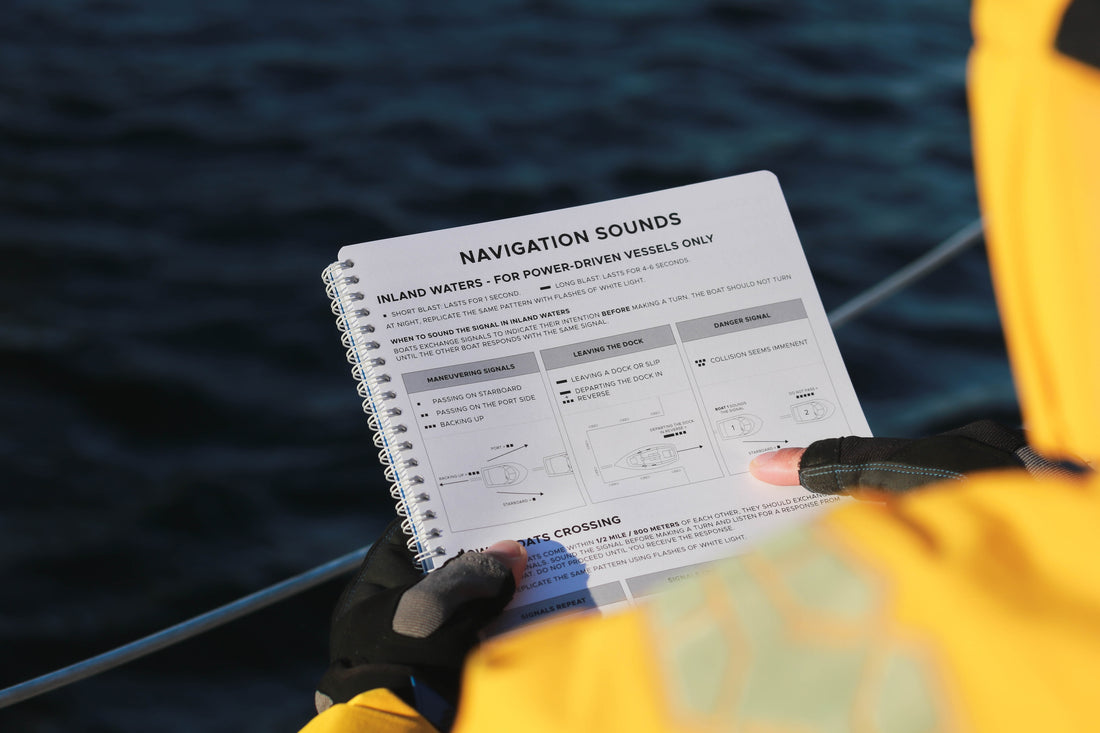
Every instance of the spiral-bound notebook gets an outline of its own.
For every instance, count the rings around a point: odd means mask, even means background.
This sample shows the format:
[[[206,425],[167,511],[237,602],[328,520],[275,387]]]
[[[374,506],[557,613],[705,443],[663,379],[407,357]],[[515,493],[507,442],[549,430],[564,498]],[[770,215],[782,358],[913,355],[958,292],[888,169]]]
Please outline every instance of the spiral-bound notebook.
[[[870,433],[840,356],[778,183],[772,173],[758,172],[539,214],[346,246],[323,275],[358,387],[409,543],[428,572],[463,550],[477,550],[505,537],[525,543],[531,563],[503,623],[510,626],[562,610],[627,605],[794,521],[803,520],[833,499],[761,484],[748,474],[747,464],[756,453],[839,435]]]

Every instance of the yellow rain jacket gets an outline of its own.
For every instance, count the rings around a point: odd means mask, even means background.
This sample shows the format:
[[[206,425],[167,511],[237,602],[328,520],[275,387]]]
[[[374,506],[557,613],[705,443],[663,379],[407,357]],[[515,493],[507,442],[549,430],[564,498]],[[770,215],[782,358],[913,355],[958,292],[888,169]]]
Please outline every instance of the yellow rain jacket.
[[[1096,685],[1100,654],[1100,474],[1072,480],[1040,480],[1017,472],[980,475],[964,484],[921,491],[885,505],[850,504],[639,609],[616,615],[567,617],[484,644],[469,660],[455,731],[462,733],[578,731],[1016,731],[1100,731]],[[1100,458],[1100,2],[1091,0],[980,0],[973,11],[975,46],[970,59],[971,112],[980,197],[1000,307],[1031,443],[1050,457]],[[423,719],[385,690],[374,690],[317,716],[305,732],[432,731]]]

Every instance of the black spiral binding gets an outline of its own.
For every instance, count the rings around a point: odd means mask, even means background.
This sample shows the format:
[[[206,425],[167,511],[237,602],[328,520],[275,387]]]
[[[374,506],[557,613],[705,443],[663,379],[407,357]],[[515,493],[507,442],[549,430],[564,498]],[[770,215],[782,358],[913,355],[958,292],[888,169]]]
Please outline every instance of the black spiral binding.
[[[367,321],[371,313],[364,305],[365,295],[355,290],[360,278],[349,272],[355,265],[350,259],[331,263],[323,272],[322,276],[346,353],[362,399],[362,409],[369,416],[368,424],[374,435],[374,444],[379,448],[378,459],[385,468],[385,478],[391,482],[390,494],[396,501],[396,514],[403,518],[402,529],[410,537],[407,544],[421,568],[428,559],[446,553],[442,546],[430,544],[443,534],[438,528],[428,528],[425,523],[437,517],[428,506],[432,496],[423,488],[425,480],[413,471],[419,463],[411,453],[415,446],[403,436],[408,432],[407,426],[394,422],[403,413],[399,407],[386,405],[398,396],[390,386],[392,377],[377,370],[386,364],[384,358],[372,355],[381,345],[371,337],[376,328]]]

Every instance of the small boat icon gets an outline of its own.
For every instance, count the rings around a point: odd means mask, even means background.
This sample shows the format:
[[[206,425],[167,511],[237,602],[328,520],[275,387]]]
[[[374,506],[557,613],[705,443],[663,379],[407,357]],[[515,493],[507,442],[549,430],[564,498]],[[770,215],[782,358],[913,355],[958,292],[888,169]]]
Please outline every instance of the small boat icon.
[[[761,419],[757,416],[745,413],[720,420],[717,424],[717,429],[720,436],[724,439],[729,439],[745,437],[754,434],[759,431],[763,424]]]
[[[796,422],[802,423],[820,421],[832,415],[834,411],[834,405],[827,400],[819,399],[815,399],[793,405],[791,408],[791,412]]]
[[[543,459],[543,466],[548,476],[559,476],[573,473],[571,463],[567,454],[563,452],[548,456]]]
[[[487,487],[511,486],[522,482],[527,476],[526,468],[518,464],[509,462],[482,468],[480,472],[482,478]]]
[[[664,443],[645,446],[629,453],[615,464],[623,468],[640,469],[652,468],[670,464],[678,461],[678,451],[674,445],[669,443]]]

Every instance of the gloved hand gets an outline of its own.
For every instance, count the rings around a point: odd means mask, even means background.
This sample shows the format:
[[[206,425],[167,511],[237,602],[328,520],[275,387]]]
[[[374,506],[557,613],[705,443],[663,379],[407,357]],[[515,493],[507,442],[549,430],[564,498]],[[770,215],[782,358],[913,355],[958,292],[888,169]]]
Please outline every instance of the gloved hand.
[[[884,493],[899,493],[940,481],[965,479],[966,474],[984,470],[1018,468],[1037,475],[1046,473],[1071,474],[1084,472],[1084,467],[1073,464],[1050,461],[1035,453],[1027,444],[1023,433],[985,419],[933,437],[909,439],[844,437],[816,441],[806,448],[786,448],[756,457],[750,464],[750,471],[756,478],[778,485],[800,485],[816,493],[853,495],[862,498],[875,498]]]
[[[402,698],[439,729],[447,729],[457,699],[461,671],[466,655],[479,639],[479,632],[507,605],[525,568],[527,556],[523,545],[512,541],[498,542],[482,552],[463,552],[426,576],[417,568],[398,521],[394,521],[374,545],[337,603],[333,616],[330,639],[330,665],[318,684],[315,701],[318,712],[367,690],[385,688]]]

